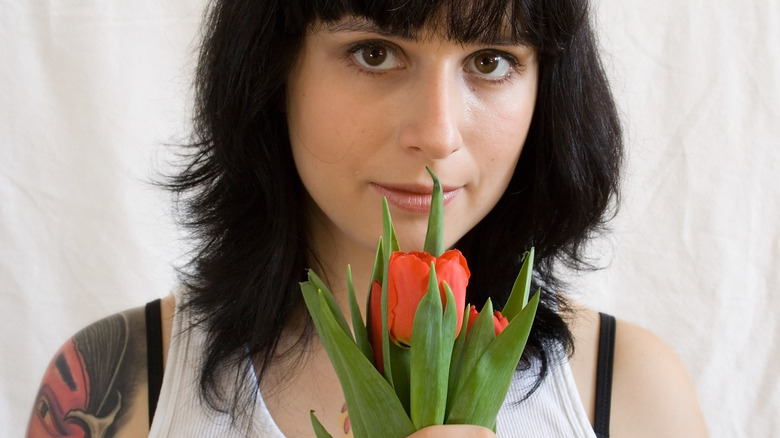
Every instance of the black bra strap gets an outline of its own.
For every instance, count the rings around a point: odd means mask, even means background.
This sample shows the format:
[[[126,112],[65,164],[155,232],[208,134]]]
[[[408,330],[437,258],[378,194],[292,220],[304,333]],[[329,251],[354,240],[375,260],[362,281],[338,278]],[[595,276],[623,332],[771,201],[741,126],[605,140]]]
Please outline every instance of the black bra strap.
[[[151,427],[152,422],[157,405],[163,378],[163,359],[162,344],[161,309],[161,300],[158,299],[146,304],[145,312],[146,322],[147,358],[148,390],[149,427]]]
[[[609,437],[609,432],[612,385],[616,322],[613,316],[602,313],[600,313],[600,329],[596,383],[596,392],[594,426],[594,430],[598,438],[605,438]]]

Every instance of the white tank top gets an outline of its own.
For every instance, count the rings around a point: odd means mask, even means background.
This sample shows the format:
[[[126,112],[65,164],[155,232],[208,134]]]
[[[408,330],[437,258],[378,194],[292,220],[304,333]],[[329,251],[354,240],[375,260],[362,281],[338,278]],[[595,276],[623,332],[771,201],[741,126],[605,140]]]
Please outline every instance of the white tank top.
[[[259,437],[284,438],[263,402],[262,395],[258,394],[253,416],[231,426],[230,415],[213,411],[201,400],[198,382],[198,366],[205,341],[205,332],[197,326],[187,331],[183,312],[177,311],[174,317],[172,338],[170,343],[163,381],[157,407],[149,437],[160,438],[222,437],[227,438]],[[577,437],[596,438],[580,400],[569,364],[565,362],[551,365],[548,375],[529,399],[518,404],[532,380],[517,373],[498,417],[497,434],[499,438],[522,437],[570,438]],[[227,382],[225,393],[230,394],[237,391],[229,388],[231,382]],[[257,380],[253,374],[250,381]]]

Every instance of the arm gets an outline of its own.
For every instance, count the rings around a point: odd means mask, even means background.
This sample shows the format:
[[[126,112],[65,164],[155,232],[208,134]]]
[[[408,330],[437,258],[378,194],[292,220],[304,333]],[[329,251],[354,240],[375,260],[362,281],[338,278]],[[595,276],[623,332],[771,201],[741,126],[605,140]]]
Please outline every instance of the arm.
[[[708,436],[705,423],[697,398],[693,383],[682,363],[670,347],[650,332],[629,323],[619,321],[617,326],[611,416],[611,431],[613,437],[683,437],[688,438]]]
[[[145,436],[148,431],[145,318],[143,308],[137,308],[106,318],[87,327],[68,340],[55,355],[44,374],[28,425],[27,436],[31,438],[57,436],[90,436],[94,437]]]

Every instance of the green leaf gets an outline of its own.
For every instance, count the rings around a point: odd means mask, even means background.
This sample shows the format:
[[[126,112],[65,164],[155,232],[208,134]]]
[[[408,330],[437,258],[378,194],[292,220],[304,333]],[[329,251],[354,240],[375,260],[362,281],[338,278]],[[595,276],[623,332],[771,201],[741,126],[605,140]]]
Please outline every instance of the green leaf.
[[[371,279],[368,286],[368,292],[366,296],[366,326],[370,327],[374,324],[371,315],[371,298],[373,287],[373,282],[376,281],[383,282],[383,276],[384,267],[383,258],[383,238],[380,236],[377,248]],[[381,301],[381,296],[379,298]]]
[[[299,283],[304,299],[304,301],[316,327],[319,327],[319,322],[321,319],[321,312],[317,288],[309,281]]]
[[[457,332],[457,306],[453,292],[449,285],[444,280],[442,283],[445,289],[447,300],[444,312],[442,338],[446,344],[454,346]],[[450,358],[448,356],[448,363]],[[449,355],[451,358],[451,353]]]
[[[411,376],[410,383],[411,387],[410,414],[415,428],[420,429],[427,426],[443,424],[446,406],[446,399],[449,368],[448,363],[452,345],[446,346],[442,335],[443,329],[443,311],[435,268],[435,264],[431,263],[428,292],[422,298],[415,312],[413,326],[411,344]]]
[[[340,380],[339,369],[331,355],[331,350],[334,348],[331,340],[334,335],[328,336],[326,329],[324,313],[331,313],[327,304],[322,305],[326,300],[320,298],[323,294],[322,290],[318,290],[310,281],[300,283],[302,293],[306,305],[314,323],[315,327],[335,369]],[[352,422],[352,426],[355,436],[367,436],[362,424]],[[346,399],[351,398],[346,394],[351,393],[351,388],[342,384],[342,390]],[[341,331],[342,335],[346,336],[340,328],[335,331]],[[331,320],[335,320],[331,314]],[[338,328],[338,322],[334,325]]]
[[[389,210],[389,205],[386,198],[383,196],[383,240],[385,244],[389,243],[385,251],[385,261],[384,266],[386,267],[389,260],[389,255],[395,251],[399,251],[399,246]]]
[[[391,363],[392,362],[394,390],[398,398],[408,415],[410,415],[410,396],[411,352],[410,348],[400,346],[390,341],[389,347]]]
[[[348,408],[351,424],[356,438],[371,437],[394,438],[411,435],[415,429],[394,391],[372,364],[341,329],[335,317],[328,306],[323,293],[310,289],[303,295],[313,299],[312,293],[316,293],[320,302],[316,314],[315,325],[341,384]]]
[[[443,191],[439,180],[432,170],[426,165],[426,169],[433,180],[433,185],[432,196],[425,242],[424,245],[424,250],[435,257],[439,257],[444,251],[444,232],[443,209]]]
[[[322,425],[316,417],[313,410],[309,412],[315,434],[317,438],[333,438]]]
[[[458,378],[462,365],[468,328],[469,313],[471,305],[467,303],[465,309],[460,332],[455,340],[451,357],[448,390],[448,399],[447,406],[448,412],[457,389]]]
[[[388,325],[388,295],[389,261],[394,248],[398,246],[393,227],[388,204],[386,198],[383,198],[383,266],[381,303],[382,325],[382,350],[384,377],[389,382],[392,387],[396,387],[393,377],[390,350],[390,343]]]
[[[528,302],[533,270],[534,252],[533,247],[526,253],[523,264],[514,284],[508,300],[502,311],[502,315],[510,321],[526,306]]]
[[[481,356],[488,346],[495,338],[495,326],[493,320],[493,314],[492,301],[488,299],[466,337],[460,361],[460,365],[456,375],[452,377],[455,379],[454,389],[448,396],[448,406],[452,407],[455,403],[466,382],[465,378],[471,374],[473,369]]]
[[[384,268],[383,247],[383,237],[380,236],[377,246],[370,284],[369,285],[369,292],[371,289],[374,281],[382,281],[383,279]]]
[[[462,386],[455,399],[447,420],[447,424],[473,424],[491,428],[495,426],[496,417],[509,389],[517,365],[521,356],[529,335],[539,301],[538,292],[520,313],[485,350],[472,370],[465,378]]]
[[[329,290],[327,286],[313,270],[309,269],[308,274],[309,282],[318,290],[322,290],[327,301],[328,306],[336,317],[339,324],[348,336],[354,339],[346,319],[332,294]]]
[[[352,328],[356,343],[365,356],[370,360],[373,361],[373,351],[368,336],[367,330],[362,318],[362,316],[356,299],[352,276],[351,266],[348,265],[347,270],[347,286],[350,309],[350,313],[352,322]]]

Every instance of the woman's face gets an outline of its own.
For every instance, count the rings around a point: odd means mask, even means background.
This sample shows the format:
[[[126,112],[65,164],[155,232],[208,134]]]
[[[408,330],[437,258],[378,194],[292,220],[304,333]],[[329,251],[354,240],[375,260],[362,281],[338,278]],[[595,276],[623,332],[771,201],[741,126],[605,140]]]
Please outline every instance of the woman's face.
[[[402,251],[419,250],[423,247],[432,182],[425,168],[429,166],[443,183],[445,203],[445,245],[450,247],[493,208],[509,184],[529,128],[537,91],[538,62],[532,47],[498,43],[463,44],[444,39],[437,31],[425,30],[414,40],[388,34],[364,19],[348,18],[332,24],[315,26],[306,36],[299,58],[288,80],[286,107],[292,151],[298,172],[310,196],[310,224],[316,246],[331,245],[360,248],[373,253],[381,231],[382,196],[387,197]]]

